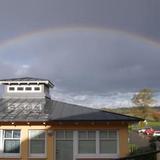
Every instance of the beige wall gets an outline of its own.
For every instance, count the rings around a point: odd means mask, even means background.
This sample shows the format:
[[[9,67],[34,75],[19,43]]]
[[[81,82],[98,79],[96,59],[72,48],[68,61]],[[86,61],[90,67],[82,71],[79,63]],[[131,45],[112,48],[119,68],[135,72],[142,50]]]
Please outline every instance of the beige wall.
[[[102,129],[118,129],[119,131],[119,145],[120,157],[123,157],[127,155],[128,153],[128,124],[126,123],[98,123],[98,124],[91,122],[93,123],[76,123],[72,124],[68,123],[62,124],[64,123],[53,123],[55,124],[44,126],[46,125],[2,125],[1,124],[0,129],[20,129],[21,131],[21,156],[18,158],[24,160],[28,160],[29,158],[29,145],[28,136],[29,138],[28,131],[30,129],[43,129],[47,131],[47,133],[60,129],[66,129],[81,130],[85,129],[89,130]],[[54,134],[52,135],[47,134],[47,156],[46,160],[55,160],[54,150]],[[31,158],[33,159],[31,160],[39,160],[38,158],[36,159]],[[0,159],[5,159],[4,157],[0,157]],[[9,158],[5,158],[8,160],[9,160]]]

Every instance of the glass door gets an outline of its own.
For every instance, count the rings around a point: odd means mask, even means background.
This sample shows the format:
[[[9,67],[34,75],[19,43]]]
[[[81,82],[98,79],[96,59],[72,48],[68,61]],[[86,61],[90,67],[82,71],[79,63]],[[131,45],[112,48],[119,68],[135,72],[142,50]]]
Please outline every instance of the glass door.
[[[73,131],[68,131],[63,130],[59,131],[56,131],[56,160],[73,160]]]
[[[56,160],[73,160],[73,141],[67,140],[57,140],[56,143]]]

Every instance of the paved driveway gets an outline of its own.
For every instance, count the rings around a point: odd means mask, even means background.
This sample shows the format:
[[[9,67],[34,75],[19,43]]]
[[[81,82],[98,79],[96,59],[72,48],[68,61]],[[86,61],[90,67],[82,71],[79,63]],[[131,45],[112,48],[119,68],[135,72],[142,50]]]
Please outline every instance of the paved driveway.
[[[130,132],[129,135],[129,139],[130,143],[134,144],[139,148],[147,147],[150,145],[149,141],[150,139],[151,138],[142,134],[139,135],[137,132]],[[158,154],[157,155],[157,160],[160,160],[160,153]]]
[[[146,136],[142,134],[140,135],[136,132],[132,131],[134,132],[130,132],[129,135],[129,141],[131,144],[135,144],[138,148],[141,147],[145,147],[149,146],[149,137],[146,137]]]

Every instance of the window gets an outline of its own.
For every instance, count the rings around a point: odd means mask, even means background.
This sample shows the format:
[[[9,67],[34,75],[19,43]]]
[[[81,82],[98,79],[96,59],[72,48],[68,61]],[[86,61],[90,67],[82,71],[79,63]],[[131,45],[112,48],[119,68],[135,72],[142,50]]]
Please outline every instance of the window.
[[[36,91],[40,91],[40,87],[34,87],[35,92]]]
[[[59,131],[56,131],[56,139],[59,140],[72,140],[73,138],[73,131],[70,131],[63,130]]]
[[[67,130],[59,130],[61,131],[56,131],[56,159],[60,159],[73,160],[73,131]]]
[[[20,85],[16,84],[18,85],[8,85],[7,88],[7,92],[12,92],[23,93],[27,92],[28,93],[38,93],[42,91],[42,88],[41,87],[43,86],[39,85],[28,85],[30,84],[26,85]],[[46,92],[45,90],[44,92]]]
[[[96,153],[96,131],[79,131],[78,138],[79,142],[78,143],[78,149],[79,153]]]
[[[113,130],[109,130],[107,131],[100,131],[100,138],[99,136],[100,142],[100,153],[117,153],[117,131]]]
[[[15,87],[9,87],[9,91],[14,91],[15,89]]]
[[[20,153],[20,130],[4,130],[3,133],[3,144],[4,144],[3,148],[3,152],[6,153]]]
[[[113,159],[118,157],[119,155],[119,149],[118,130],[109,129],[107,130],[84,130],[76,131],[62,130],[56,131],[56,159],[73,159],[73,154],[75,157],[75,159],[91,159],[94,157],[101,159],[113,158]]]
[[[31,91],[33,89],[30,87],[25,87],[26,92],[27,91]]]
[[[30,154],[32,155],[43,154],[44,156],[45,152],[46,149],[45,148],[46,144],[45,146],[46,141],[45,143],[45,136],[46,138],[45,133],[43,130],[31,130],[29,131],[30,145]]]
[[[18,92],[19,91],[23,91],[25,89],[22,87],[17,87]]]
[[[101,130],[97,131],[78,131],[78,153],[81,154],[116,154],[118,151],[118,136],[117,130]]]

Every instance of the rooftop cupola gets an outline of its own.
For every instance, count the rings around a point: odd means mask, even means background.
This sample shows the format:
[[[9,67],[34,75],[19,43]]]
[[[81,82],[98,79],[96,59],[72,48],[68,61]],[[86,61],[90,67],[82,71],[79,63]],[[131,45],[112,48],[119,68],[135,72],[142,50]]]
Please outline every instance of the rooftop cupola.
[[[3,98],[43,98],[47,97],[50,98],[50,96],[49,89],[54,87],[54,86],[49,80],[45,79],[41,79],[29,77],[25,77],[23,78],[5,79],[0,80],[0,84],[3,84],[4,86],[4,91]]]

